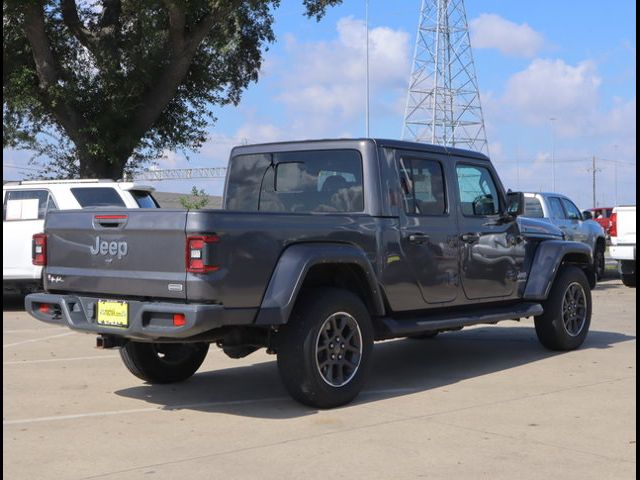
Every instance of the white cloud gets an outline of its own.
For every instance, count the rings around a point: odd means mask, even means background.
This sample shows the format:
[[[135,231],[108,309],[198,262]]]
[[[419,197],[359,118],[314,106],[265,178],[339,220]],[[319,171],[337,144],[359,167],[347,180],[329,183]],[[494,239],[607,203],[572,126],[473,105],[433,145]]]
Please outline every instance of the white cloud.
[[[597,109],[599,98],[598,89],[601,83],[595,63],[591,61],[584,61],[572,66],[559,59],[534,59],[526,69],[513,75],[507,82],[506,89],[501,101],[504,108],[515,111],[521,119],[528,123],[541,125],[549,123],[551,116],[557,119],[556,125],[560,133],[568,136],[575,135],[589,127],[590,118]]]
[[[331,41],[301,42],[292,36],[286,38],[286,48],[291,57],[289,67],[281,73],[280,81],[284,91],[277,98],[283,103],[292,121],[292,130],[287,134],[300,138],[309,138],[321,135],[335,135],[339,132],[350,131],[353,127],[353,121],[363,118],[365,106],[365,23],[350,17],[339,19],[337,26],[337,38]],[[410,69],[410,47],[409,36],[406,32],[385,27],[378,27],[370,30],[369,35],[371,110],[379,112],[393,111],[396,103],[404,101]]]
[[[473,48],[494,48],[507,55],[523,57],[533,57],[544,47],[545,43],[544,37],[538,32],[533,29],[527,24],[517,24],[505,19],[498,15],[485,13],[474,19],[470,23],[471,39]]]

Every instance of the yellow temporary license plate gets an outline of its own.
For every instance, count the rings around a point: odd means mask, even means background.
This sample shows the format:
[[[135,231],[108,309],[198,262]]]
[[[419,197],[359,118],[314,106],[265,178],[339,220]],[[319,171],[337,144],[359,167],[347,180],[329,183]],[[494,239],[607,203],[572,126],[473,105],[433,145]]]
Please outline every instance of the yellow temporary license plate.
[[[128,327],[128,304],[124,301],[111,301],[99,300],[97,306],[97,323],[101,325],[120,327]]]

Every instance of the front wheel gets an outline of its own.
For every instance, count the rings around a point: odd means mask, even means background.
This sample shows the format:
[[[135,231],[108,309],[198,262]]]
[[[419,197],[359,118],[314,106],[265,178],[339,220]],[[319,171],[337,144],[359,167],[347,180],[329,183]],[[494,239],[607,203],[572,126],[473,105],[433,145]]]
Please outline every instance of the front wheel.
[[[363,387],[370,362],[373,344],[373,330],[368,311],[359,297],[349,291],[330,288],[319,288],[305,291],[298,300],[288,324],[283,327],[278,335],[278,366],[281,378],[289,393],[297,400],[304,404],[319,408],[330,408],[346,404],[356,397]]]
[[[594,269],[596,276],[596,280],[600,281],[600,280],[604,278],[605,270],[605,256],[604,247],[598,246],[595,251],[594,256]]]
[[[547,348],[554,350],[571,350],[577,348],[584,342],[589,330],[592,308],[590,287],[586,275],[580,268],[570,265],[563,268],[558,274],[548,298],[542,303],[544,311],[542,315],[535,318],[535,328],[539,341]]]
[[[621,278],[624,285],[628,287],[636,287],[636,275],[635,273],[631,274],[623,274],[625,273],[621,274]]]
[[[209,343],[148,343],[129,341],[119,351],[124,364],[131,373],[137,377],[150,383],[171,383],[183,381],[189,378],[196,372],[203,362],[208,352]]]

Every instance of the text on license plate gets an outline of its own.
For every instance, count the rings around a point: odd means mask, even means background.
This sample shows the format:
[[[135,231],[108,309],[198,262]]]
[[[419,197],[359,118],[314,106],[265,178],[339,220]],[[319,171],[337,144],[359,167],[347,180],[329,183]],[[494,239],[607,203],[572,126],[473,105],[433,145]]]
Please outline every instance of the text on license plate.
[[[97,306],[97,323],[101,325],[124,327],[128,327],[128,304],[124,301],[109,301],[99,300]]]

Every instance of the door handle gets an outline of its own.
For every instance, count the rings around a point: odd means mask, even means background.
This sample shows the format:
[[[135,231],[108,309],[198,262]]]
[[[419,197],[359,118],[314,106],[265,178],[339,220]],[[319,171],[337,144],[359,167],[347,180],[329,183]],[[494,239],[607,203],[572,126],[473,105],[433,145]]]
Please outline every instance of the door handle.
[[[471,233],[466,233],[461,235],[461,239],[466,243],[474,243],[479,240],[480,236],[480,234],[476,232],[469,232]]]
[[[430,237],[426,234],[417,232],[419,233],[409,233],[408,238],[409,242],[419,244],[423,243],[428,241]]]

